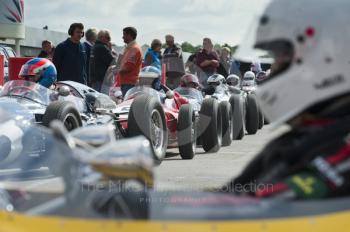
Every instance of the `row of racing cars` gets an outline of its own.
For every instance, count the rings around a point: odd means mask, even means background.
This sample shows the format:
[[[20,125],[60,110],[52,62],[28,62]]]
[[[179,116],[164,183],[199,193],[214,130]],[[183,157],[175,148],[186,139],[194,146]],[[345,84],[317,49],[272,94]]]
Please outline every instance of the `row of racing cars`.
[[[1,148],[1,158],[6,160],[6,169],[11,166],[12,170],[4,170],[3,161],[0,173],[0,210],[1,228],[7,231],[39,231],[50,228],[58,231],[64,229],[70,231],[78,229],[90,231],[122,229],[126,231],[148,228],[153,231],[178,230],[189,226],[205,231],[212,231],[218,228],[231,231],[235,228],[244,228],[248,231],[256,231],[256,227],[268,231],[274,231],[282,226],[302,230],[321,231],[325,224],[337,224],[341,228],[347,228],[344,218],[348,217],[349,198],[339,198],[327,200],[298,201],[240,196],[230,192],[191,192],[157,191],[154,187],[154,152],[157,141],[140,136],[121,140],[117,136],[128,136],[128,130],[141,131],[146,127],[138,126],[129,127],[132,121],[142,114],[143,124],[147,124],[144,118],[150,117],[154,127],[147,129],[156,131],[152,136],[157,137],[158,129],[162,129],[157,122],[165,108],[173,104],[171,100],[177,99],[181,104],[178,120],[182,117],[181,112],[190,112],[202,122],[200,118],[207,111],[202,107],[210,101],[219,112],[223,101],[217,100],[222,92],[217,90],[203,98],[201,104],[197,104],[196,98],[186,98],[174,91],[159,91],[143,86],[139,86],[129,91],[124,100],[125,104],[116,105],[108,96],[101,95],[86,87],[70,82],[58,82],[52,90],[45,88],[33,82],[13,81],[6,84],[2,92],[0,112]],[[226,78],[226,91],[238,91],[230,82],[235,78]],[[236,92],[237,99],[250,98],[251,93]],[[17,146],[23,147],[16,157],[11,148]],[[212,81],[223,78],[216,75],[208,80]],[[204,90],[209,93],[214,89],[210,87]],[[44,124],[50,127],[37,126],[34,124]],[[194,127],[190,127],[191,133],[195,133]],[[199,135],[202,142],[206,139]],[[10,153],[12,158],[5,155]],[[32,153],[28,157],[29,149]]]
[[[114,136],[118,139],[142,135],[149,139],[153,150],[155,163],[159,163],[164,159],[167,148],[178,148],[182,159],[192,159],[196,153],[196,149],[199,145],[207,152],[218,152],[221,146],[229,146],[233,140],[242,139],[246,130],[248,134],[254,134],[264,125],[264,119],[259,109],[254,92],[257,86],[248,84],[253,73],[246,73],[241,84],[239,77],[232,75],[226,78],[220,75],[216,74],[208,78],[208,88],[202,88],[195,75],[187,74],[182,77],[180,86],[172,91],[159,81],[160,71],[153,67],[145,67],[140,73],[140,84],[128,91],[121,102],[117,105],[115,100],[121,97],[118,91],[112,91],[111,97],[98,92],[87,86],[71,81],[56,82],[52,85],[46,87],[27,78],[7,82],[2,89],[0,97],[0,107],[15,114],[19,120],[8,125],[8,130],[3,130],[0,139],[2,150],[0,156],[0,163],[2,167],[6,167],[25,152],[25,157],[38,157],[46,149],[43,142],[45,138],[40,134],[27,135],[21,143],[16,140],[28,126],[34,123],[49,127],[50,123],[55,120],[61,121],[69,132],[81,127],[96,125],[106,125],[113,128]],[[91,127],[91,133],[84,133],[78,136],[94,138],[94,146],[100,146],[106,141],[95,135],[95,130]]]

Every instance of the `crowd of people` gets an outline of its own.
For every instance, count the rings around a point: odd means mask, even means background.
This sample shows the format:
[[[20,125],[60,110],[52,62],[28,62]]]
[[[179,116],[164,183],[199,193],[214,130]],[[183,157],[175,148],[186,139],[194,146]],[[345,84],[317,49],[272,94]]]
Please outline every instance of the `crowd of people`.
[[[206,86],[208,77],[216,73],[218,73],[226,77],[231,74],[235,74],[241,77],[240,63],[233,59],[230,47],[223,47],[219,50],[215,50],[211,38],[203,38],[203,46],[190,56],[184,65],[182,48],[175,43],[175,39],[173,35],[169,34],[165,36],[166,47],[162,53],[163,45],[161,39],[154,39],[149,47],[143,55],[141,48],[136,42],[137,36],[137,30],[133,27],[127,27],[123,29],[123,39],[126,46],[122,54],[118,54],[112,47],[110,30],[90,28],[85,31],[83,23],[74,23],[69,26],[68,32],[69,38],[59,44],[55,47],[51,41],[45,40],[42,43],[42,50],[38,56],[39,57],[51,59],[57,70],[57,80],[62,81],[69,80],[78,82],[89,86],[98,91],[103,91],[103,87],[107,72],[111,66],[115,67],[112,80],[114,86],[120,86],[123,95],[138,83],[138,75],[142,67],[147,66],[152,66],[158,69],[160,73],[164,67],[168,78],[167,85],[173,89],[179,86],[180,79],[184,74],[189,73],[197,75],[202,86]],[[81,41],[85,35],[85,42]]]

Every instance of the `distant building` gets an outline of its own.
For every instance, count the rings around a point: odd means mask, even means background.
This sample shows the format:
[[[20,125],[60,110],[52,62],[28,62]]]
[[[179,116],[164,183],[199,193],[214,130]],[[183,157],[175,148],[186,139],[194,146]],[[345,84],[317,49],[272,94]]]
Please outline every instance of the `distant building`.
[[[26,26],[25,29],[25,39],[20,41],[21,48],[21,52],[20,56],[24,56],[29,57],[38,55],[41,49],[41,44],[43,40],[47,40],[52,41],[55,46],[59,43],[67,39],[68,37],[67,33],[54,31],[43,29],[30,27]],[[15,40],[11,39],[7,39],[3,40],[0,39],[0,44],[4,44],[9,46],[13,48],[15,47]]]

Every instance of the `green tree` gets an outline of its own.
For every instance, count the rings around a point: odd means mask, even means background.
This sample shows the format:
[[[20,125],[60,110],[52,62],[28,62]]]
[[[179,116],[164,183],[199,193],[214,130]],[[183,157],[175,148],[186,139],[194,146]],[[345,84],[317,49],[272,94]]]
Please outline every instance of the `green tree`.
[[[182,43],[181,46],[183,52],[185,52],[194,53],[195,51],[195,47],[190,43],[185,41],[185,42]]]
[[[215,44],[214,47],[215,50],[221,51],[222,47],[220,44]]]
[[[202,47],[202,45],[198,45],[196,46],[195,46],[194,50],[195,48],[195,52],[199,51]]]

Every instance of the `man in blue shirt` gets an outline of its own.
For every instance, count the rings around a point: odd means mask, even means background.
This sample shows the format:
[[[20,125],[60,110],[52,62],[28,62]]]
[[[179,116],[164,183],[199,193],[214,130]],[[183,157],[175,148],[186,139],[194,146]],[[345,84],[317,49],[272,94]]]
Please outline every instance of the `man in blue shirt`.
[[[83,24],[79,23],[73,23],[70,27],[68,33],[71,36],[67,40],[59,44],[56,48],[53,59],[53,63],[55,64],[58,75],[56,80],[61,81],[69,80],[78,82],[83,84],[87,84],[86,63],[87,58],[86,55],[85,46],[80,41],[84,34],[84,28]]]

